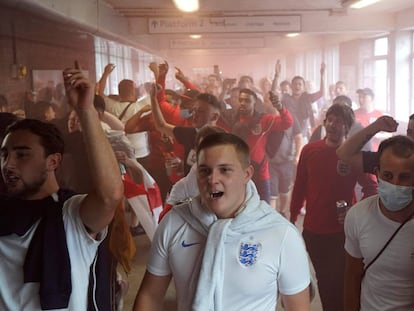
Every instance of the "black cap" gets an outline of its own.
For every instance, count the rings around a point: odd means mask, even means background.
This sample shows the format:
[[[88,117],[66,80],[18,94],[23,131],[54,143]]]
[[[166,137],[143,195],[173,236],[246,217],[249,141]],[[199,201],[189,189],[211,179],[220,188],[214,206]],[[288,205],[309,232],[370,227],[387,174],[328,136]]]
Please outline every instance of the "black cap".
[[[373,90],[370,88],[362,88],[364,89],[359,89],[355,92],[358,94],[368,95],[372,97],[373,99],[375,96]]]
[[[195,89],[187,89],[184,93],[179,95],[181,98],[182,102],[191,102],[195,100],[200,93],[201,92]]]

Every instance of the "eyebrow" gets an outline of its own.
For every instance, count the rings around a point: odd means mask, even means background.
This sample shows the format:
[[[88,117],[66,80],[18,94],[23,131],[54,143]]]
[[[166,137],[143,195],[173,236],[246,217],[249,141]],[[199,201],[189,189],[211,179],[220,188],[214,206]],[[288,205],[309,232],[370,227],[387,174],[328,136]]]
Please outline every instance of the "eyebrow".
[[[32,148],[28,146],[24,146],[25,145],[21,146],[14,146],[10,149],[15,150],[32,150]]]
[[[221,163],[216,166],[234,166],[234,164],[230,163]],[[209,167],[209,165],[201,163],[197,165],[199,166],[197,167],[204,166]]]
[[[236,165],[229,163],[221,163],[223,164],[219,164],[215,167],[233,167]],[[210,168],[211,167],[205,164],[199,164],[198,167],[206,167]]]
[[[217,165],[220,167],[225,166],[234,166],[234,164],[228,163],[225,163]]]

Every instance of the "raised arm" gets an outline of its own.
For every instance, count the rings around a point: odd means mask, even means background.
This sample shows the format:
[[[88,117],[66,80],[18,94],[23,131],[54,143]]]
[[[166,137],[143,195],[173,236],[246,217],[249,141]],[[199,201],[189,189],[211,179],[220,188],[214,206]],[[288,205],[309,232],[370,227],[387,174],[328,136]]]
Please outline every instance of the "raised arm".
[[[157,99],[159,103],[162,102],[166,101],[165,91],[166,83],[166,77],[169,70],[169,66],[167,61],[164,61],[164,63],[160,63],[156,68],[155,66],[150,64],[150,68],[153,73],[156,80],[156,83],[161,86],[161,90],[157,93]]]
[[[156,82],[157,80],[157,84],[158,90],[157,88],[156,96],[157,102],[163,117],[166,122],[175,125],[180,125],[184,123],[185,119],[180,116],[179,108],[177,109],[171,105],[166,101],[165,90],[165,81],[167,73],[169,69],[169,64],[165,61],[165,62],[158,65],[154,62],[150,64],[149,68],[153,72]]]
[[[229,79],[224,79],[222,86],[222,90],[218,98],[220,102],[224,104],[224,100],[225,98],[230,92],[235,83],[235,80]],[[223,108],[225,109],[224,106]]]
[[[94,93],[94,87],[84,76],[79,68],[64,70],[63,75],[69,104],[75,109],[80,121],[84,135],[85,147],[87,152],[93,191],[87,194],[80,208],[80,216],[85,226],[92,235],[101,231],[109,224],[113,217],[116,208],[123,197],[123,186],[119,168],[113,151],[101,127],[97,112],[93,105]]]
[[[281,93],[278,91],[279,77],[280,79],[281,65],[280,60],[277,60],[276,64],[275,65],[275,72],[274,77],[272,82],[271,91],[276,94],[277,94]]]
[[[316,92],[311,94],[311,96],[312,102],[316,101],[323,96],[324,96],[325,92],[325,77],[326,67],[325,63],[322,62],[321,64],[320,71],[320,87],[319,91]]]
[[[381,116],[375,121],[363,129],[347,139],[336,151],[337,154],[340,159],[350,164],[355,169],[359,171],[363,171],[363,162],[362,149],[365,144],[377,133],[381,131],[391,132],[395,132],[397,130],[398,124],[392,117],[388,116]]]
[[[201,92],[201,91],[197,86],[190,82],[188,78],[186,77],[185,76],[183,72],[177,67],[175,67],[176,71],[176,72],[175,76],[177,80],[178,80],[183,84],[186,89],[194,89]]]
[[[144,114],[146,112],[151,111],[151,107],[150,105],[146,105],[139,111],[135,114],[129,119],[128,120],[125,125],[125,132],[128,133],[135,133],[140,131],[140,121],[142,114]]]
[[[110,73],[114,70],[115,66],[114,64],[107,64],[104,69],[104,71],[100,79],[97,84],[98,88],[97,90],[97,94],[101,96],[105,96],[104,92],[105,86],[107,82],[107,79]]]
[[[109,125],[109,127],[113,130],[124,130],[124,125],[116,116],[109,112],[105,111],[104,112],[102,116],[102,121]]]
[[[174,137],[173,130],[175,126],[166,122],[159,106],[156,96],[157,90],[157,86],[154,84],[151,91],[151,106],[155,125],[157,130],[164,134],[168,135],[166,136]]]
[[[282,103],[279,99],[278,96],[271,92],[270,94],[270,98],[273,108],[280,114],[275,116],[275,120],[279,119],[278,120],[278,122],[274,122],[273,127],[272,125],[272,130],[285,130],[292,126],[293,124],[293,118],[289,111],[284,107]]]

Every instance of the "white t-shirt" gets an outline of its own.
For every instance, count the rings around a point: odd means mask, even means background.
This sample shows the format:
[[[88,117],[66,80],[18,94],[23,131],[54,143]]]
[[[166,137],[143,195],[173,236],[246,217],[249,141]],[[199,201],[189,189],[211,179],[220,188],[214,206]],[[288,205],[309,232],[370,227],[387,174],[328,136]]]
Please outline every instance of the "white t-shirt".
[[[145,106],[151,104],[150,99],[150,97],[145,97],[141,98],[132,104],[126,111],[124,115],[121,120],[124,124],[135,114],[139,111]],[[127,106],[131,103],[129,102],[120,102],[105,96],[104,98],[106,107],[105,106],[106,111],[107,111],[113,114],[119,118],[119,117]]]
[[[15,234],[0,237],[0,310],[32,311],[41,310],[39,294],[39,283],[23,283],[23,266],[27,250],[39,222],[32,226],[25,235],[20,237]],[[106,236],[107,232],[106,228],[100,235],[101,237],[100,241],[94,240],[87,232],[80,218],[79,212],[79,208],[83,199],[87,195],[76,195],[66,201],[62,210],[68,248],[71,264],[71,274],[72,290],[68,308],[58,310],[68,310],[85,311],[87,310],[89,275],[90,266],[95,256],[100,243]]]
[[[367,270],[361,286],[361,310],[380,310],[384,311],[391,310],[414,310],[414,245],[413,241],[414,233],[414,220],[410,220],[401,229],[377,260]],[[345,221],[345,232],[346,236],[345,249],[352,256],[356,258],[363,258],[364,266],[368,265],[374,258],[399,226],[400,223],[395,222],[384,216],[378,205],[378,194],[361,201],[352,207],[348,212]]]
[[[279,215],[280,219],[272,228],[238,236],[239,243],[225,243],[224,285],[222,310],[252,311],[275,310],[278,291],[283,294],[290,295],[298,293],[306,288],[309,284],[309,265],[303,241],[295,227]],[[198,273],[195,262],[205,246],[206,238],[191,227],[173,209],[165,217],[158,227],[153,240],[147,268],[150,273],[159,276],[173,275],[177,294],[178,309],[193,299],[188,287],[193,273]],[[252,248],[257,256],[254,263],[250,265],[243,265],[241,253],[247,247]]]

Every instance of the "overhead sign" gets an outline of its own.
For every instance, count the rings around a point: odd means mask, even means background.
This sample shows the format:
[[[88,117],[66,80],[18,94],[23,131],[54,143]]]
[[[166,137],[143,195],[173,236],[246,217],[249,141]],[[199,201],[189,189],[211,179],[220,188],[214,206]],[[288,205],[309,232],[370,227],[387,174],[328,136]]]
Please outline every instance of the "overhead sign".
[[[258,16],[236,17],[202,17],[180,18],[149,18],[149,33],[154,34],[177,33],[186,33],[190,34],[199,33],[211,33],[266,32],[301,32],[301,15],[281,15],[279,16]]]
[[[261,48],[265,46],[264,39],[262,38],[209,38],[193,39],[187,38],[189,39],[174,39],[170,40],[170,48],[173,49],[189,49],[187,48],[196,49],[198,48],[203,49],[207,48],[212,49],[217,48],[217,49],[221,48],[225,49],[226,48]]]

